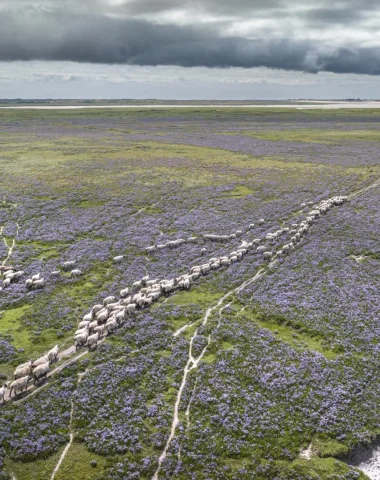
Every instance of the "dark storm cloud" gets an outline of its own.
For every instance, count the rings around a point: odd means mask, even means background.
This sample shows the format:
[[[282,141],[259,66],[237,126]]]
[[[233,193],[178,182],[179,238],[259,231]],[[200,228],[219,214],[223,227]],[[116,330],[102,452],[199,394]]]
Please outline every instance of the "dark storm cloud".
[[[48,2],[39,6],[28,6],[21,1],[22,8],[15,8],[16,2],[11,9],[2,8],[0,19],[0,61],[27,60],[50,60],[113,64],[150,65],[177,65],[185,67],[241,67],[248,68],[262,66],[277,69],[312,72],[325,71],[340,73],[353,73],[380,74],[380,54],[378,49],[352,44],[343,48],[301,38],[298,31],[298,38],[264,36],[259,30],[254,39],[225,35],[219,27],[200,23],[196,26],[164,25],[136,18],[111,15],[99,11],[111,6],[103,1],[81,3],[82,10],[70,14],[72,3],[68,0],[60,5],[68,7],[63,11],[53,10]],[[280,2],[239,0],[233,3],[240,8],[240,13],[254,5],[263,9],[273,7],[273,12],[280,7]],[[139,0],[140,4],[145,6],[145,13],[151,8],[171,9],[181,4],[174,0]],[[203,8],[230,8],[231,3],[224,0],[203,0]],[[113,6],[119,10],[131,8],[138,3],[134,1]],[[328,14],[323,9],[319,9],[319,22]],[[92,6],[97,13],[92,14],[82,8]],[[347,2],[341,4],[338,10],[345,5],[349,11]],[[363,2],[363,9],[371,3]],[[196,5],[201,2],[191,2]]]

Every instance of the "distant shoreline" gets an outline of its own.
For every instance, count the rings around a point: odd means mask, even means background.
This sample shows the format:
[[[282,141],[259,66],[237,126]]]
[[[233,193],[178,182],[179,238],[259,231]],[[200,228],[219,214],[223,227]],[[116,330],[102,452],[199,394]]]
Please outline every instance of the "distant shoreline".
[[[61,110],[84,109],[161,109],[184,108],[274,108],[314,109],[359,109],[380,108],[380,101],[371,101],[367,102],[363,101],[358,102],[344,101],[329,102],[327,101],[301,101],[298,103],[293,103],[285,104],[281,103],[265,104],[194,104],[189,103],[179,104],[151,104],[103,105],[105,104],[97,105],[14,105],[0,106],[0,109],[32,110]]]

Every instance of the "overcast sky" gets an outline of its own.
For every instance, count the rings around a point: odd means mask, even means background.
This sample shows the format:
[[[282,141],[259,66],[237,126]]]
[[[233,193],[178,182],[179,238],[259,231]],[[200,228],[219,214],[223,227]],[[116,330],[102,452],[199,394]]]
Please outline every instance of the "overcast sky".
[[[113,98],[246,99],[329,98],[380,98],[379,73],[380,69],[380,3],[376,0],[301,0],[58,0],[0,0],[0,98]]]

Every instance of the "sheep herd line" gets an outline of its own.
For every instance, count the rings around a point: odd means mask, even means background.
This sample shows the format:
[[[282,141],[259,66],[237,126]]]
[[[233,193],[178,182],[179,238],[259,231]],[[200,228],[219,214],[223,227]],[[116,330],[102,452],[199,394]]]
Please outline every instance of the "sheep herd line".
[[[270,262],[279,257],[288,255],[305,236],[315,221],[335,206],[341,205],[348,200],[348,196],[335,196],[315,204],[311,202],[301,204],[301,211],[311,208],[305,219],[298,224],[294,223],[269,234],[262,238],[257,238],[249,242],[242,240],[237,249],[224,256],[211,258],[203,264],[192,266],[189,272],[180,276],[169,279],[152,279],[147,275],[133,283],[131,287],[127,287],[121,290],[119,300],[114,296],[105,297],[102,303],[94,305],[88,313],[79,321],[78,328],[74,335],[74,345],[77,350],[82,347],[86,347],[90,350],[95,349],[100,339],[114,332],[122,325],[128,316],[133,316],[137,310],[148,308],[161,297],[172,294],[179,290],[189,290],[193,284],[201,277],[221,268],[227,268],[231,265],[242,260],[245,255],[250,254],[261,255],[265,261]],[[0,402],[4,402],[6,391],[9,387],[9,398],[14,394],[28,389],[28,385],[33,379],[35,383],[46,377],[50,369],[50,364],[58,358],[59,347],[57,345],[46,354],[34,361],[29,361],[17,367],[14,373],[14,380],[0,387]],[[185,239],[172,240],[162,245],[157,244],[146,248],[146,253],[150,255],[165,248],[175,248],[187,243],[198,243],[198,236]],[[203,235],[203,242],[224,242],[241,237],[244,233],[238,229],[234,235]],[[15,271],[10,267],[1,266],[0,272],[3,276],[8,285],[22,276],[25,272]],[[42,288],[45,280],[37,274],[26,281],[26,289],[32,289]],[[63,269],[69,270],[76,264],[75,260],[63,263]],[[287,243],[281,242],[282,246],[272,251],[271,246],[275,246],[282,238],[287,238]],[[121,262],[124,256],[120,255],[112,259],[116,263]],[[83,272],[71,270],[72,275],[79,275]],[[247,232],[253,228],[255,224],[250,224]],[[259,224],[265,224],[264,219],[260,219]],[[203,248],[200,254],[205,254],[207,250]],[[52,273],[59,275],[59,271]]]

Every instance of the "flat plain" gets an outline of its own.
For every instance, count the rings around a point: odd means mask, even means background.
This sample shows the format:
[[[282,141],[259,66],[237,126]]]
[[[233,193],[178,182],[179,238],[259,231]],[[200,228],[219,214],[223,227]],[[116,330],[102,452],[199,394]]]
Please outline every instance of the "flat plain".
[[[0,291],[0,372],[3,383],[12,381],[14,369],[21,363],[34,360],[58,344],[61,354],[51,366],[48,378],[0,405],[0,477],[20,480],[193,479],[366,479],[365,473],[350,465],[350,452],[373,441],[380,432],[380,110],[319,110],[219,108],[48,110],[1,110],[0,117],[0,263],[25,273]],[[150,279],[169,280],[189,273],[194,266],[214,263],[253,242],[257,238],[273,255],[269,261],[251,247],[236,261],[204,271],[187,288],[177,288],[126,318],[92,350],[71,348],[78,322],[108,295],[120,299],[119,291],[148,275]],[[285,255],[283,248],[317,205],[338,195],[349,199],[315,219]],[[40,272],[45,288],[27,290],[24,280]],[[64,261],[74,261],[81,274],[76,276],[62,268]],[[176,248],[145,248],[185,238]],[[212,241],[203,235],[229,236]],[[282,231],[271,241],[266,234]]]

